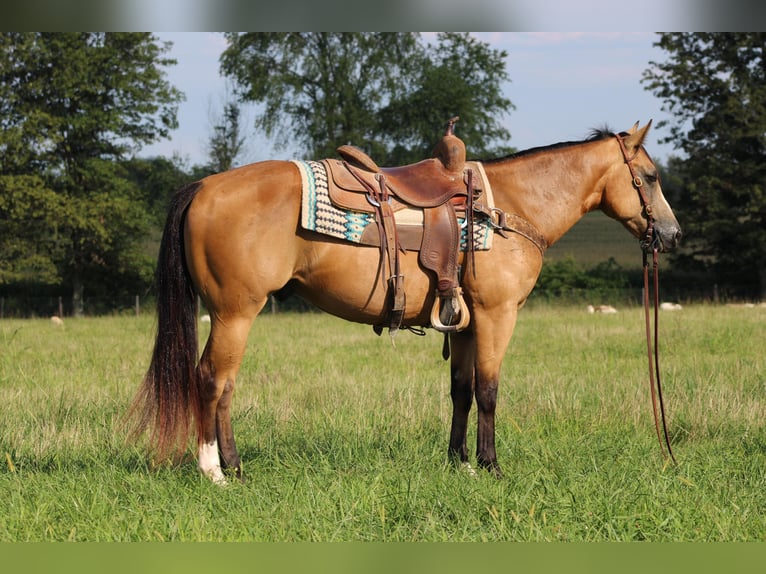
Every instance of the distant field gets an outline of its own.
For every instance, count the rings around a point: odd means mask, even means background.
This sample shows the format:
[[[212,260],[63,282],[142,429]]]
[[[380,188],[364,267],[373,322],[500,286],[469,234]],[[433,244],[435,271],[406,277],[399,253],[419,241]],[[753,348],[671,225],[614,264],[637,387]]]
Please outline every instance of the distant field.
[[[251,336],[234,403],[234,424],[248,482],[219,489],[198,475],[192,458],[176,467],[151,465],[140,448],[125,444],[120,420],[142,376],[150,354],[154,327],[151,317],[120,317],[68,320],[62,329],[45,320],[0,320],[0,541],[623,541],[765,541],[766,529],[766,354],[766,309],[695,306],[662,316],[662,364],[671,433],[679,466],[664,465],[653,429],[646,372],[641,309],[629,309],[614,315],[589,315],[579,308],[539,306],[523,311],[503,368],[497,419],[498,456],[507,476],[499,481],[483,473],[474,478],[445,464],[450,415],[448,366],[440,359],[441,338],[433,333],[423,338],[401,333],[394,350],[386,336],[376,337],[369,328],[315,313],[270,315],[259,318]],[[468,439],[475,441],[475,408]]]
[[[642,264],[642,257],[638,242],[621,224],[611,219],[600,211],[588,213],[554,245],[549,249],[546,255],[546,260],[559,260],[570,256],[586,268],[592,267],[599,263],[606,261],[611,257],[621,266],[626,269],[640,268]]]

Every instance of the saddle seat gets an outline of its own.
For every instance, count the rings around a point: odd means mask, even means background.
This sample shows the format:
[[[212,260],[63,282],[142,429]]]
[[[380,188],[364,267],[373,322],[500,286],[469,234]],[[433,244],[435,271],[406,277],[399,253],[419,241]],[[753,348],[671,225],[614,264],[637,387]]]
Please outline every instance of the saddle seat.
[[[339,169],[337,164],[329,166],[338,188],[350,191],[364,192],[380,178],[381,173],[385,179],[386,185],[398,203],[421,208],[435,207],[455,198],[465,198],[469,195],[464,175],[466,156],[465,143],[454,135],[454,124],[458,118],[450,119],[446,133],[432,151],[432,157],[413,164],[403,166],[379,168],[375,161],[359,148],[349,145],[340,146],[337,151],[344,161],[348,169]],[[350,173],[353,168],[361,168],[355,173]],[[360,176],[366,181],[367,185],[359,181]],[[342,202],[343,198],[337,197],[338,201]],[[345,201],[353,201],[350,197]]]
[[[331,190],[337,192],[330,197],[337,205],[352,209],[373,212],[375,208],[365,199],[352,196],[348,197],[344,192],[363,194],[368,192],[370,186],[379,188],[379,180],[381,173],[397,210],[409,206],[422,208],[435,207],[455,198],[467,198],[467,190],[463,171],[456,173],[447,170],[439,159],[429,158],[416,163],[403,166],[379,168],[375,171],[369,170],[367,165],[361,163],[357,160],[363,152],[351,146],[341,146],[337,151],[345,161],[329,160],[329,169],[336,187]],[[361,177],[367,184],[360,182]]]

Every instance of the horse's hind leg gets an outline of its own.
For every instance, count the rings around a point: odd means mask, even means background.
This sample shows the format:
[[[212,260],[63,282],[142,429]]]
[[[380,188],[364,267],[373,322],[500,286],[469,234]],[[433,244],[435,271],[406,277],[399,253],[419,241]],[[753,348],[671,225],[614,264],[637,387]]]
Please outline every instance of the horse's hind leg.
[[[234,391],[236,378],[245,350],[248,334],[257,312],[252,315],[222,318],[214,316],[208,341],[200,361],[200,387],[201,414],[199,425],[199,441],[198,466],[201,473],[207,476],[216,483],[226,483],[222,468],[232,468],[237,477],[241,478],[241,465],[235,442],[230,416],[230,409]]]
[[[468,454],[466,440],[468,420],[474,393],[474,379],[475,345],[473,336],[471,332],[464,331],[450,335],[451,359],[451,396],[453,409],[448,456],[455,466],[468,464]]]

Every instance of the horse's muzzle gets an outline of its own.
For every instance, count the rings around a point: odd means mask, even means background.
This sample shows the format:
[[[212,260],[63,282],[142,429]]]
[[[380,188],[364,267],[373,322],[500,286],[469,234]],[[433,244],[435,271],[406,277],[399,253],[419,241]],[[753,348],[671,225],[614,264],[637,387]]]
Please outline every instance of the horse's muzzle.
[[[642,243],[642,247],[647,251],[656,248],[660,252],[670,252],[675,250],[678,246],[682,237],[682,232],[680,226],[675,223],[665,226],[655,223],[653,235],[651,241]]]

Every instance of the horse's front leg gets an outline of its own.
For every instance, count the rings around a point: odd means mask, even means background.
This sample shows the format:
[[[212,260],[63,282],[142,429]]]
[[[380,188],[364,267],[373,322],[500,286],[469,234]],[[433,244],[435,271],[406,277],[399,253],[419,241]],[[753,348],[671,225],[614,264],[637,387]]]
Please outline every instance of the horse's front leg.
[[[476,450],[477,464],[481,467],[486,469],[499,478],[503,476],[498,462],[495,443],[495,414],[497,401],[498,381],[498,376],[493,374],[477,374],[476,397],[478,412],[477,445]]]
[[[504,313],[495,313],[491,316],[484,316],[480,311],[474,314],[476,336],[475,393],[478,414],[477,441],[476,453],[478,466],[488,470],[499,478],[503,475],[498,461],[495,444],[495,417],[500,371],[504,354],[510,341],[515,324],[517,310],[515,307]]]
[[[467,428],[469,413],[473,402],[474,388],[475,343],[472,331],[450,334],[451,370],[451,397],[453,409],[448,455],[450,460],[455,466],[468,465],[468,453],[466,443]]]

